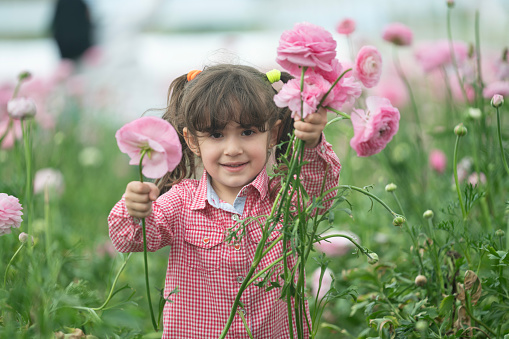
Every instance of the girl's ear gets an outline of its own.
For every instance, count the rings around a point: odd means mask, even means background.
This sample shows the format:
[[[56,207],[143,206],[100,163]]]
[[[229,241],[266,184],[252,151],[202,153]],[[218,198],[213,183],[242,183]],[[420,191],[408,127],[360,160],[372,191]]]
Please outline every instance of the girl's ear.
[[[200,156],[200,153],[198,144],[195,137],[190,134],[186,126],[183,129],[183,135],[187,145],[195,155]]]
[[[280,119],[276,121],[270,132],[269,143],[268,149],[269,148],[271,148],[278,144],[279,141],[278,138],[282,121]]]

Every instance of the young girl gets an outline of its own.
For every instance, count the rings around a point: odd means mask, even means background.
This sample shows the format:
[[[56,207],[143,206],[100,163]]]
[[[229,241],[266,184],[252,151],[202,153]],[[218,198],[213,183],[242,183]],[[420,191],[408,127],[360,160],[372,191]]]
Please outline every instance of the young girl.
[[[129,182],[122,200],[115,205],[109,216],[109,232],[114,245],[119,252],[143,251],[142,229],[137,218],[146,218],[147,247],[150,252],[171,245],[165,284],[165,297],[178,286],[178,293],[170,296],[171,302],[165,304],[163,316],[164,328],[162,338],[218,338],[226,323],[239,288],[252,263],[256,248],[262,236],[259,225],[252,223],[246,227],[246,235],[235,243],[225,243],[226,232],[236,230],[240,225],[237,221],[262,215],[269,215],[280,183],[278,176],[269,181],[266,166],[271,152],[276,144],[287,139],[294,127],[296,136],[305,142],[304,161],[309,162],[301,169],[301,179],[309,196],[318,196],[326,175],[325,190],[335,187],[339,179],[340,162],[322,133],[327,121],[325,109],[310,115],[303,121],[293,121],[287,108],[278,108],[272,100],[276,92],[266,75],[251,67],[236,65],[217,65],[179,77],[170,86],[168,107],[163,117],[173,124],[180,135],[184,154],[181,162],[175,170],[154,183]],[[286,301],[280,300],[280,289],[265,290],[251,284],[242,295],[240,309],[254,338],[290,338]],[[237,313],[226,338],[249,338],[241,318]],[[258,267],[262,269],[282,255],[283,246],[280,241],[264,258]],[[195,158],[200,159],[204,169],[200,180],[188,179],[196,172]],[[274,231],[269,242],[279,235]],[[284,150],[276,149],[276,158]],[[289,74],[283,74],[284,80],[288,80]]]

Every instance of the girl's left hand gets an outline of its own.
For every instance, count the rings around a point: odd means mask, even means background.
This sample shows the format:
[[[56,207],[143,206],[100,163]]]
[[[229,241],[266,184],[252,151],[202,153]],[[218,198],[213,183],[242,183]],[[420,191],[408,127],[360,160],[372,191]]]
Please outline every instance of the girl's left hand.
[[[296,137],[304,141],[305,141],[305,148],[313,148],[317,146],[321,139],[322,132],[327,122],[327,110],[323,108],[319,108],[318,112],[309,115],[303,120],[297,120],[294,122],[295,134]]]

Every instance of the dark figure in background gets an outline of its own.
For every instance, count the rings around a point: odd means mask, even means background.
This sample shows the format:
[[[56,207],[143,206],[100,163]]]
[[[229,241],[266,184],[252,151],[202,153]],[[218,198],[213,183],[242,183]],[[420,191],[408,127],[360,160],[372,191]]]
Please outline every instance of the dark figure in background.
[[[77,61],[88,48],[92,46],[92,25],[87,4],[82,0],[57,0],[54,15],[51,26],[51,30],[54,38],[58,46],[61,58]]]

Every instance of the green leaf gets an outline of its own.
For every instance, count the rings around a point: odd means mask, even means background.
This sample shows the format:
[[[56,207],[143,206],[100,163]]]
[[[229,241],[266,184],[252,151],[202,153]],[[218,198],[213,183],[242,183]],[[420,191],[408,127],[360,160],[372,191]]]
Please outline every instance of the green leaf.
[[[444,316],[446,316],[452,312],[453,305],[454,301],[454,297],[453,295],[449,295],[442,300],[439,309],[439,315]]]

